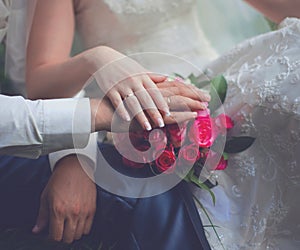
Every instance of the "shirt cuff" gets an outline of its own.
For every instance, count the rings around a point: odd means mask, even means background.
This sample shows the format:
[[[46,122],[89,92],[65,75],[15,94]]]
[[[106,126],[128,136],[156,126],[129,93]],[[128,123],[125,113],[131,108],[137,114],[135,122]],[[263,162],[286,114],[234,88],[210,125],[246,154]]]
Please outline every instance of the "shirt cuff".
[[[64,149],[76,148],[76,149],[85,147],[88,143],[91,130],[91,117],[90,102],[88,98],[78,99],[67,99],[45,100],[43,102],[42,118],[43,122],[40,129],[43,140],[43,154]]]
[[[91,169],[95,171],[96,167],[97,155],[97,133],[93,133],[92,135],[91,133],[90,139],[88,144],[85,148],[81,149],[76,149],[64,150],[56,152],[49,154],[49,157],[50,167],[53,172],[55,166],[59,160],[65,157],[65,156],[75,154],[79,156],[85,156],[88,160],[88,164],[91,168]]]

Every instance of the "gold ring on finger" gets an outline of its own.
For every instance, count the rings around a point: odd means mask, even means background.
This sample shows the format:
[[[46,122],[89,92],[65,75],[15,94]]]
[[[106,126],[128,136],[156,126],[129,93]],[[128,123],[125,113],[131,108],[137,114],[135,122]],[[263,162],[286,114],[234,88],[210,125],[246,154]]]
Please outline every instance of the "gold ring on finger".
[[[131,93],[127,94],[124,98],[125,101],[127,98],[135,96],[134,93]]]
[[[167,102],[170,106],[171,102],[171,98],[169,97],[167,97]]]

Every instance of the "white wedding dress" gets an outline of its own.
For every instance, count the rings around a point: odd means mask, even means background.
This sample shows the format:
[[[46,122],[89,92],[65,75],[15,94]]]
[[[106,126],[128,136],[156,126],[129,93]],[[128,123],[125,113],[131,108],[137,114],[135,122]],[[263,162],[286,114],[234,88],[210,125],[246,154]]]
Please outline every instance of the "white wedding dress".
[[[143,52],[156,52],[157,57],[142,61],[144,67],[160,73],[178,73],[186,76],[192,71],[210,76],[220,73],[225,75],[229,83],[229,88],[224,107],[226,111],[235,121],[235,127],[231,133],[235,135],[250,135],[256,138],[255,142],[247,151],[230,157],[228,169],[215,174],[220,186],[214,188],[218,202],[214,208],[204,192],[197,191],[209,211],[214,224],[218,226],[217,230],[226,249],[262,250],[267,249],[282,249],[287,250],[300,249],[300,216],[298,210],[300,203],[300,47],[300,21],[296,19],[286,19],[281,25],[279,30],[255,37],[242,43],[225,55],[219,57],[205,35],[201,25],[206,26],[205,22],[199,24],[197,1],[193,0],[74,0],[77,27],[79,36],[82,40],[84,48],[90,48],[99,45],[106,45],[128,55]],[[211,230],[207,228],[209,240],[213,249],[222,249]],[[171,60],[166,54],[180,56],[180,60]]]

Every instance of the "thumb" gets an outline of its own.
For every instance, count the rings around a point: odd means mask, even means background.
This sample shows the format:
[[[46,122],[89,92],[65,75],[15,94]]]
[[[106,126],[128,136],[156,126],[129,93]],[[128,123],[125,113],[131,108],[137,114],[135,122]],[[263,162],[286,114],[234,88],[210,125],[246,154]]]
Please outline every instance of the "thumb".
[[[46,201],[42,200],[40,206],[39,212],[36,223],[32,230],[33,233],[39,233],[46,227],[48,223],[49,215],[48,207]]]
[[[159,83],[164,81],[168,78],[167,77],[162,75],[151,73],[148,74],[148,75],[153,82],[155,83]]]

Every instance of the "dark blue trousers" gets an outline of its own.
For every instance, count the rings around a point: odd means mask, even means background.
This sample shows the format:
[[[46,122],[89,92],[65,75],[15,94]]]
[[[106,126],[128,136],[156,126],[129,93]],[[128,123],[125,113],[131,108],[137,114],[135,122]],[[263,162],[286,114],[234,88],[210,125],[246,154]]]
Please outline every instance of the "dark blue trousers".
[[[177,185],[177,186],[165,193],[149,198],[133,199],[116,196],[98,187],[97,188],[97,209],[91,234],[94,237],[98,237],[108,244],[116,244],[114,249],[131,250],[205,250],[210,249],[209,245],[204,234],[203,227],[188,186],[184,181]],[[0,156],[0,226],[9,228],[14,227],[33,226],[38,213],[40,196],[51,174],[47,157],[42,157],[36,160],[27,159],[5,156]],[[99,145],[104,155],[112,156],[112,163],[121,165],[121,158],[112,146]]]

